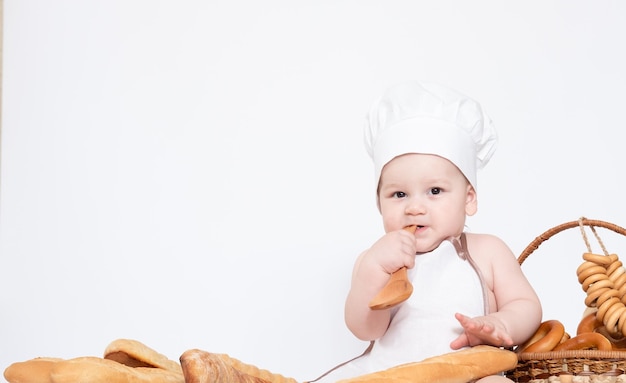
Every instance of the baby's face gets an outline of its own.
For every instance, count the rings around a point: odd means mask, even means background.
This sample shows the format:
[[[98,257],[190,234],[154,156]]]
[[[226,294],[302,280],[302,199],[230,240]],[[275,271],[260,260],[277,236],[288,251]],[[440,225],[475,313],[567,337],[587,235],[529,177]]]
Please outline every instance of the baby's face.
[[[432,250],[448,237],[460,235],[464,228],[466,215],[475,214],[477,201],[475,191],[457,167],[446,159],[435,155],[421,154],[406,154],[395,158],[384,166],[381,175],[378,198],[384,226],[386,232],[398,230],[410,225],[418,225],[416,236],[420,253]]]

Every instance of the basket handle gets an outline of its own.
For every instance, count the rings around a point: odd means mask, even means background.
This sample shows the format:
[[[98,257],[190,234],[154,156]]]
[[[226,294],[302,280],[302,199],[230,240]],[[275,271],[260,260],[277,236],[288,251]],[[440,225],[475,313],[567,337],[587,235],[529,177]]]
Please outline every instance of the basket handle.
[[[542,243],[558,233],[567,229],[578,227],[582,225],[593,227],[602,227],[623,235],[626,235],[626,229],[623,228],[615,224],[605,221],[588,219],[583,217],[580,220],[568,222],[554,227],[546,231],[533,240],[522,252],[518,258],[518,263],[521,265],[529,255],[537,249]]]

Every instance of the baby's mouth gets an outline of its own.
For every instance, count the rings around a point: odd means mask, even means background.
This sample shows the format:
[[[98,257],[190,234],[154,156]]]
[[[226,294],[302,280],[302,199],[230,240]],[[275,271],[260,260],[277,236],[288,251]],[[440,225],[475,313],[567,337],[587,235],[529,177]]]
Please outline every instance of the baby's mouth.
[[[427,226],[423,225],[416,225],[415,233],[420,232],[423,230],[425,230]]]
[[[406,230],[412,233],[415,233],[420,230],[425,228],[425,226],[423,225],[409,225],[404,228],[404,230]]]

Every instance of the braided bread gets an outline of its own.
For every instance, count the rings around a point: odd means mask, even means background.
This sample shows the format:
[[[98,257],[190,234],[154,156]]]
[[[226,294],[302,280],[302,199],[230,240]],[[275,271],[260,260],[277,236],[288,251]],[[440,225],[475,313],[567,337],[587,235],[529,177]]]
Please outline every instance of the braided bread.
[[[213,383],[217,382],[224,383],[298,383],[295,379],[285,377],[279,374],[274,374],[267,370],[260,369],[252,365],[245,364],[238,360],[230,357],[225,354],[217,354],[195,349],[185,351],[181,356],[180,360],[186,383]]]

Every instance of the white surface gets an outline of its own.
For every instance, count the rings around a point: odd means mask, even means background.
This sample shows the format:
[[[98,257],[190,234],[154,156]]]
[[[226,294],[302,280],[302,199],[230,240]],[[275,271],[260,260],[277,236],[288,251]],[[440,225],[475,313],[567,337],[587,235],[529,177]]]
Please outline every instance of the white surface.
[[[543,230],[583,216],[626,225],[623,184],[623,113],[626,97],[625,5],[622,1],[440,2],[414,1],[136,1],[5,0],[3,106],[0,214],[0,367],[37,356],[71,357],[101,354],[108,343],[122,337],[140,340],[174,360],[189,347],[227,353],[246,362],[302,380],[311,379],[365,348],[344,327],[342,309],[354,257],[383,232],[374,203],[373,169],[363,147],[361,128],[366,109],[387,85],[410,78],[441,81],[479,100],[494,120],[500,136],[499,149],[479,178],[479,214],[470,221],[472,231],[497,233],[518,253]],[[545,317],[560,319],[573,332],[584,308],[574,273],[585,247],[576,230],[548,241],[523,266],[544,301]],[[625,238],[602,231],[608,249],[624,256]]]

